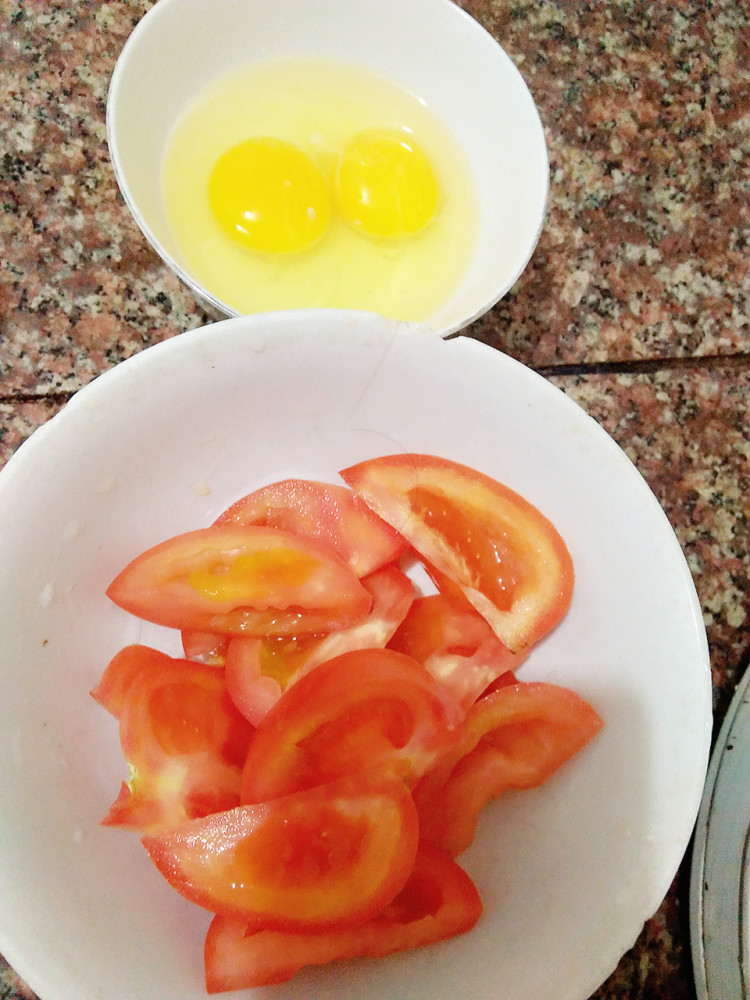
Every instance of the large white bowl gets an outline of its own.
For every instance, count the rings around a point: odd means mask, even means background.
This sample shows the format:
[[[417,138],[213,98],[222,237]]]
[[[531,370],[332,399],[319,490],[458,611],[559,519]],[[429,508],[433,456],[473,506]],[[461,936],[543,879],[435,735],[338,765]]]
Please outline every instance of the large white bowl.
[[[545,216],[549,177],[547,150],[540,117],[524,80],[502,47],[468,14],[447,0],[204,0],[160,0],[137,25],[117,61],[108,97],[107,122],[111,160],[122,195],[149,243],[214,315],[229,316],[237,313],[185,269],[164,215],[161,191],[161,164],[169,131],[208,83],[252,62],[294,56],[321,57],[364,67],[387,77],[423,99],[450,129],[466,156],[475,181],[479,220],[475,254],[461,283],[445,304],[425,322],[443,336],[460,329],[492,307],[512,286],[526,266],[537,243]]]
[[[710,687],[705,631],[690,574],[670,524],[638,472],[600,426],[551,384],[513,360],[469,338],[450,339],[364,313],[312,311],[237,318],[179,336],[142,352],[96,379],[22,446],[0,474],[0,522],[4,526],[0,559],[0,950],[43,1000],[198,1000],[203,997],[202,940],[209,917],[172,891],[150,863],[136,835],[98,825],[126,775],[114,721],[88,695],[111,655],[129,641],[167,643],[167,633],[136,621],[106,600],[104,587],[135,554],[170,535],[210,523],[230,502],[262,484],[291,475],[337,481],[337,471],[363,458],[405,450],[432,453],[469,464],[518,490],[551,518],[569,544],[576,567],[576,590],[567,619],[532,653],[521,675],[565,684],[591,701],[606,727],[583,752],[539,790],[506,795],[484,813],[475,843],[461,858],[482,893],[486,913],[470,935],[414,953],[306,973],[257,997],[387,1000],[583,1000],[603,981],[661,901],[683,856],[698,809],[708,756],[711,720]]]

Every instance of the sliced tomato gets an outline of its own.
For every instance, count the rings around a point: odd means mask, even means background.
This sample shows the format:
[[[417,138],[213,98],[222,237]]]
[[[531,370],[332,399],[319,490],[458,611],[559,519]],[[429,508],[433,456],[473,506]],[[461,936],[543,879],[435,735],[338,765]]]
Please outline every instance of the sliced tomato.
[[[364,617],[370,608],[371,598],[352,571],[325,544],[270,527],[210,527],[170,538],[134,559],[110,585],[106,593],[116,604],[133,614],[160,625],[218,633],[262,635],[294,635],[345,627]]]
[[[103,678],[104,688],[118,694],[114,702],[118,710],[121,747],[131,773],[102,823],[140,831],[151,831],[239,805],[242,768],[253,728],[229,700],[222,671],[205,665],[177,659],[143,646],[131,646],[112,660]]]
[[[236,502],[218,518],[216,523],[241,527],[252,525],[268,525],[317,539],[331,546],[360,578],[397,558],[408,546],[403,537],[374,513],[360,498],[342,486],[303,479],[288,479],[262,487]]]
[[[378,770],[397,774],[412,785],[453,738],[453,731],[463,715],[455,700],[414,659],[389,649],[352,650],[321,664],[290,687],[262,720],[251,742],[243,771],[242,802],[259,802],[364,770]]]
[[[231,639],[225,659],[228,690],[238,708],[256,727],[287,688],[320,664],[344,652],[355,649],[384,647],[405,617],[414,598],[414,588],[410,578],[392,563],[362,579],[362,584],[372,597],[372,606],[367,616],[352,626],[321,636],[286,637],[264,639],[237,637]]]
[[[358,776],[266,802],[247,805],[142,838],[148,854],[171,885],[186,898],[216,913],[240,917],[258,927],[286,930],[320,930],[365,921],[381,911],[402,889],[412,869],[418,844],[418,826],[413,799],[401,780]]]
[[[287,981],[305,966],[326,964],[339,959],[358,957],[372,958],[420,947],[464,933],[474,927],[482,912],[482,903],[471,877],[445,853],[430,847],[422,847],[417,854],[414,867],[403,889],[379,914],[359,925],[319,933],[287,932],[256,928],[243,920],[216,915],[209,926],[204,949],[206,988],[209,994],[265,986]]]
[[[517,682],[513,684],[501,684],[469,709],[456,739],[414,790],[423,841],[435,844],[454,856],[466,849],[473,839],[479,815],[485,805],[508,789],[527,789],[540,785],[584,747],[602,727],[602,719],[590,704],[567,688],[542,682]]]
[[[525,653],[514,654],[499,640],[485,619],[463,598],[438,593],[416,598],[403,621],[387,645],[411,656],[423,664],[433,677],[451,691],[464,709],[468,709],[482,692],[502,674],[516,670],[525,658]]]
[[[120,716],[125,696],[134,678],[144,669],[158,670],[171,661],[170,657],[160,651],[141,644],[132,644],[123,648],[111,659],[97,685],[89,693],[116,718]]]
[[[516,653],[536,641],[562,619],[570,604],[574,579],[571,557],[556,528],[527,500],[490,477],[458,463],[428,455],[403,454],[367,460],[341,472],[342,478],[374,511],[406,537],[420,556],[459,585],[469,600],[487,620],[501,641]]]
[[[280,680],[270,672],[264,672],[265,652],[269,645],[274,646],[278,640],[266,640],[262,638],[237,636],[232,638],[228,644],[225,660],[225,669],[227,688],[234,703],[240,712],[256,727],[280,699],[283,689]],[[290,637],[289,644],[296,648],[298,640]]]
[[[228,634],[221,634],[194,629],[181,629],[181,638],[185,658],[197,660],[217,666],[224,665],[228,645],[231,638]]]

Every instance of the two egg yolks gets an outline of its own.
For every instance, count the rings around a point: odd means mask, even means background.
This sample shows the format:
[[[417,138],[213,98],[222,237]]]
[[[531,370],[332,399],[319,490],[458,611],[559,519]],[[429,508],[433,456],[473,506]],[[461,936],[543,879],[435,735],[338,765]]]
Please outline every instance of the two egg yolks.
[[[209,178],[208,193],[210,207],[220,227],[233,239],[253,251],[275,254],[299,253],[316,245],[329,226],[334,209],[352,229],[374,239],[398,239],[416,234],[427,226],[438,210],[442,190],[429,157],[409,136],[395,130],[373,129],[358,133],[346,143],[336,164],[332,199],[326,179],[312,158],[291,143],[268,137],[246,139],[220,155]]]

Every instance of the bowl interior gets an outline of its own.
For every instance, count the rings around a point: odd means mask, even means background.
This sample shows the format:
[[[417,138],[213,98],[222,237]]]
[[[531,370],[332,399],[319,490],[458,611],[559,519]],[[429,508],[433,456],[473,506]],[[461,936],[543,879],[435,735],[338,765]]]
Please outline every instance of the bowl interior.
[[[226,316],[232,312],[184,270],[163,213],[160,185],[161,162],[170,128],[203,88],[221,76],[257,60],[303,56],[323,57],[361,66],[385,76],[421,97],[443,120],[464,151],[474,177],[480,220],[476,249],[462,284],[427,324],[443,335],[459,329],[494,305],[518,278],[531,257],[543,224],[548,187],[548,158],[543,130],[535,104],[520,73],[505,52],[477,22],[449,0],[357,0],[309,0],[302,4],[295,0],[219,0],[160,0],[136,26],[115,67],[108,102],[108,137],[114,169],[125,200],[149,242],[186,283]]]
[[[484,345],[355,313],[302,312],[238,318],[185,334],[147,350],[98,378],[22,446],[0,475],[0,518],[6,526],[0,563],[0,788],[0,949],[43,1000],[104,996],[111,1000],[201,1000],[202,940],[209,916],[176,896],[152,867],[136,835],[99,826],[126,773],[114,720],[88,695],[112,654],[128,642],[145,641],[177,653],[174,635],[138,622],[106,601],[105,586],[134,555],[168,536],[210,523],[229,503],[262,484],[291,475],[337,481],[337,471],[363,458],[406,450],[443,455],[484,471],[519,491],[550,517],[568,543],[576,566],[576,589],[569,615],[524,664],[523,677],[565,684],[589,700],[602,715],[606,728],[580,755],[539,790],[507,795],[485,811],[475,843],[461,859],[482,893],[486,912],[473,932],[452,942],[377,962],[353,962],[303,974],[272,992],[280,998],[446,1000],[459,996],[480,1000],[585,1000],[604,979],[662,900],[688,842],[700,800],[710,740],[711,700],[705,633],[689,570],[662,510],[631,463],[593,420],[543,378]]]

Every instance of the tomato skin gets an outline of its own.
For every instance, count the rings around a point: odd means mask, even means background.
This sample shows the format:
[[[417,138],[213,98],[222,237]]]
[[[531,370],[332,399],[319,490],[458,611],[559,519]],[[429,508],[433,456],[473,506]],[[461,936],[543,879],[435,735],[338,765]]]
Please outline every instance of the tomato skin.
[[[458,463],[428,455],[402,454],[367,460],[340,472],[343,479],[372,509],[406,537],[417,552],[429,564],[458,584],[474,607],[486,618],[500,640],[515,653],[536,642],[560,621],[570,605],[574,580],[573,564],[565,543],[553,525],[528,501],[504,485],[479,472]]]
[[[603,726],[602,719],[591,705],[569,689],[552,684],[532,681],[498,685],[491,693],[479,699],[468,712],[455,741],[414,789],[422,839],[456,856],[466,849],[473,840],[479,815],[485,805],[508,789],[526,789],[539,786],[589,742]]]
[[[232,699],[247,719],[257,727],[285,690],[320,664],[336,656],[354,649],[384,647],[406,615],[414,599],[414,588],[410,579],[396,565],[387,565],[363,578],[362,584],[372,597],[371,611],[361,621],[349,627],[321,636],[310,636],[297,639],[265,639],[234,637],[230,641],[225,660],[227,684]]]
[[[517,670],[525,658],[526,652],[514,654],[499,640],[486,621],[467,601],[442,593],[438,593],[416,598],[403,621],[389,642],[388,647],[410,655],[422,663],[435,679],[451,691],[463,709],[467,710],[489,685],[504,673]]]
[[[367,920],[383,909],[402,889],[413,867],[420,835],[413,799],[401,780],[359,775],[266,802],[246,805],[141,838],[149,855],[170,884],[185,897],[210,911],[243,919],[254,926],[278,930],[322,931]]]
[[[112,660],[103,678],[119,696],[118,711],[121,748],[131,768],[131,779],[123,785],[101,824],[140,831],[152,831],[239,804],[242,767],[253,728],[233,705],[226,690],[223,672],[205,665],[177,659],[144,646],[130,646]]]
[[[261,635],[293,635],[342,628],[362,618],[370,608],[371,598],[354,574],[326,545],[269,527],[211,527],[172,537],[136,557],[111,583],[106,594],[122,608],[139,617],[163,626],[217,633]]]
[[[318,540],[330,546],[358,577],[362,577],[398,558],[408,548],[405,539],[371,510],[359,497],[340,485],[302,479],[288,479],[262,487],[237,501],[216,519],[216,524],[240,526],[263,525],[279,528]]]
[[[439,687],[422,665],[406,655],[387,649],[352,650],[322,664],[291,686],[263,719],[254,734],[244,766],[241,795],[243,802],[259,802],[361,771],[377,770],[397,774],[411,785],[425,772],[453,737],[453,731],[464,715],[453,698]]]
[[[376,958],[399,951],[421,947],[471,930],[481,916],[482,904],[476,888],[468,875],[445,853],[426,845],[418,851],[413,869],[403,890],[376,916],[359,925],[320,933],[286,932],[250,927],[245,921],[219,916],[214,917],[207,933],[204,948],[205,986],[209,994],[275,984],[287,981],[305,966],[326,964],[336,960],[358,957]]]

